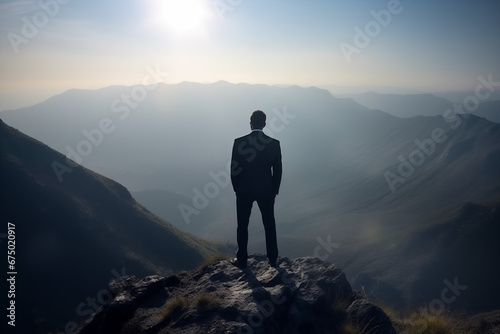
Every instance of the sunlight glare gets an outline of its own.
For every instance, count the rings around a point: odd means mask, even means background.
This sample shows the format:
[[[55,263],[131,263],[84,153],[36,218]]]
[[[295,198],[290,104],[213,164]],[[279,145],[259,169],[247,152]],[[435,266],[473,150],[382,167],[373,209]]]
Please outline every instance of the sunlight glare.
[[[206,1],[200,0],[156,0],[154,3],[155,20],[156,24],[169,27],[177,33],[181,33],[199,31],[204,28],[203,24],[209,13],[207,8]]]

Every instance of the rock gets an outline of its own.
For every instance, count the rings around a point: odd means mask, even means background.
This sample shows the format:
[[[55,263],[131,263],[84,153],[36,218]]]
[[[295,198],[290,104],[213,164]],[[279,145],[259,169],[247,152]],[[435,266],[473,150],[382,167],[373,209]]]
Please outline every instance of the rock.
[[[293,259],[281,258],[277,268],[270,267],[264,255],[253,255],[248,260],[248,267],[242,270],[225,261],[220,261],[204,268],[167,277],[152,276],[141,279],[133,277],[123,277],[111,282],[110,289],[115,295],[113,301],[99,310],[78,330],[78,334],[149,333],[179,333],[183,334],[210,333],[289,333],[293,334],[336,333],[396,333],[387,317],[381,309],[371,304],[360,293],[353,291],[343,272],[333,264],[311,257]]]
[[[142,301],[152,293],[164,287],[166,278],[154,275],[146,277],[142,279],[138,279],[134,276],[124,276],[112,281],[109,285],[109,290],[114,294],[114,298],[110,304],[105,307],[101,307],[99,311],[93,315],[83,328],[80,333],[108,333],[113,332],[116,325],[125,322],[133,313]]]

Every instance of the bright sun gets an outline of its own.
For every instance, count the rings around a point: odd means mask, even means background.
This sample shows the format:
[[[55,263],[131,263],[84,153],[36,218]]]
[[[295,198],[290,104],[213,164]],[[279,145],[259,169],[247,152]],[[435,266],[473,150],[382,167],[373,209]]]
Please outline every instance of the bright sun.
[[[177,33],[181,33],[197,31],[203,28],[203,24],[209,13],[206,3],[206,1],[200,0],[158,0],[152,1],[153,5],[154,17],[155,24],[162,25],[174,30]]]

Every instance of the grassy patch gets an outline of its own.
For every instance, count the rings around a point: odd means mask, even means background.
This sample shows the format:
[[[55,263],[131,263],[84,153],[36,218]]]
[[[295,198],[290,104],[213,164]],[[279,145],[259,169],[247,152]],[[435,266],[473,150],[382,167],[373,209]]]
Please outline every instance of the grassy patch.
[[[411,334],[475,334],[475,332],[468,323],[465,315],[457,313],[448,312],[444,312],[440,314],[432,314],[412,313],[410,316],[401,314],[394,309],[386,305],[381,304],[379,306],[390,319],[395,329],[398,333]]]
[[[348,322],[344,323],[340,330],[340,334],[370,334],[371,331],[369,331],[365,328],[370,324],[365,325],[364,327],[360,324],[356,324]]]
[[[403,319],[404,331],[410,334],[467,334],[472,333],[465,327],[467,327],[464,321],[453,314],[447,313],[437,315],[427,315],[429,316],[420,315],[409,318]]]
[[[217,309],[221,304],[220,296],[219,298],[217,295],[213,294],[202,293],[193,297],[193,303],[196,308],[201,312],[206,312],[211,311]]]
[[[410,315],[399,312],[394,308],[382,303],[374,303],[380,307],[390,320],[397,333],[404,334],[477,334],[478,332],[474,330],[472,325],[468,322],[465,314],[451,312],[447,311],[440,314],[425,314],[414,312]],[[340,324],[340,333],[345,334],[370,334],[365,325],[358,323],[352,322],[351,319],[344,318],[344,322]],[[337,316],[341,315],[345,305],[343,300],[339,299],[334,306],[334,310]]]
[[[333,314],[339,316],[344,316],[347,314],[347,310],[351,303],[351,302],[350,298],[344,297],[339,297],[341,298],[336,298],[332,306]]]
[[[186,311],[189,307],[190,302],[189,301],[186,297],[182,296],[177,296],[170,299],[168,299],[164,306],[163,306],[161,310],[161,314],[163,318],[171,318],[174,313]]]
[[[212,265],[220,261],[225,260],[229,260],[229,257],[225,255],[221,254],[214,254],[210,256],[199,266],[200,271],[201,270],[203,270]]]
[[[332,309],[334,315],[341,319],[345,319],[347,312],[348,307],[350,306],[353,300],[351,295],[348,295],[343,292],[339,286],[335,294],[335,298],[333,302]],[[364,293],[364,289],[362,292]]]
[[[211,293],[201,293],[196,295],[187,297],[185,296],[176,296],[168,300],[162,308],[160,312],[163,319],[171,318],[175,313],[179,314],[184,313],[190,309],[196,309],[197,312],[202,313],[212,311],[217,309],[221,304],[221,298],[219,295]]]
[[[400,318],[400,313],[397,311],[392,307],[384,303],[372,302],[381,309],[388,317],[391,320]]]

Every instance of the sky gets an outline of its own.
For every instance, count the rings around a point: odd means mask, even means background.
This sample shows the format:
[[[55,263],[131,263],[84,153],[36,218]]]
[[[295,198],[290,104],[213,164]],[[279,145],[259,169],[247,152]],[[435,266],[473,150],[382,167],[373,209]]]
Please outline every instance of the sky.
[[[474,89],[478,84],[478,77],[492,75],[493,80],[500,81],[500,2],[496,0],[370,0],[97,0],[0,0],[0,111],[28,106],[70,89],[97,89],[112,85],[132,85],[157,82],[174,83],[186,81],[208,83],[223,80],[235,83],[312,86],[329,89],[333,94],[357,93],[367,91],[402,93],[459,91]]]

